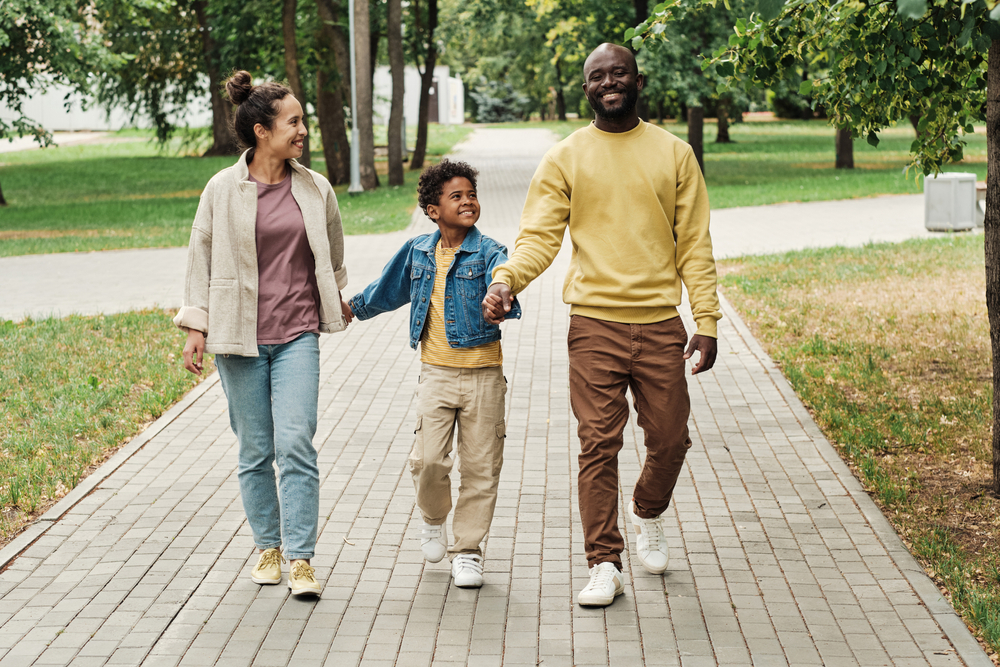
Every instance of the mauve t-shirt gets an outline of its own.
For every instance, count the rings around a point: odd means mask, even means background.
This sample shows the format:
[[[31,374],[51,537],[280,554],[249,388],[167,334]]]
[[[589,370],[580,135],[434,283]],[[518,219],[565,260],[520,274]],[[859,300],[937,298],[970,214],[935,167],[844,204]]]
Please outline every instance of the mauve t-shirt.
[[[262,183],[250,176],[250,180],[257,184],[256,238],[259,282],[257,320],[257,343],[263,345],[284,344],[307,332],[319,333],[319,293],[315,276],[315,261],[307,239],[301,211],[291,192],[291,170],[283,180],[275,184]]]

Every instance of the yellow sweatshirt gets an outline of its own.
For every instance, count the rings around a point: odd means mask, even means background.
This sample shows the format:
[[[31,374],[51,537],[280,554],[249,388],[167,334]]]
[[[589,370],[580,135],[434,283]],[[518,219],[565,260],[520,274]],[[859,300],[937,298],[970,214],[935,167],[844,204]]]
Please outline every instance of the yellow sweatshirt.
[[[571,313],[607,321],[641,324],[657,322],[676,316],[682,293],[682,281],[688,290],[698,334],[717,338],[717,320],[721,318],[716,270],[709,230],[709,201],[701,171],[690,146],[662,128],[641,121],[637,127],[625,133],[607,133],[591,125],[577,131],[547,152],[533,177],[522,214],[519,233],[508,262],[494,270],[493,281],[506,283],[516,295],[551,264],[560,248],[568,224],[573,255],[563,288],[563,301],[571,305]]]

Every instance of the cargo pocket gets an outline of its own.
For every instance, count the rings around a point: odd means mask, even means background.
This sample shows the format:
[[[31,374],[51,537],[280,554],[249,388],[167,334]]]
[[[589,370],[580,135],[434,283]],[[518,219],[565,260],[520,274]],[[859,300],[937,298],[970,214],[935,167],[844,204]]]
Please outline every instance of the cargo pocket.
[[[500,421],[495,426],[495,434],[496,438],[494,443],[493,460],[493,470],[492,472],[494,479],[499,475],[503,464],[503,455],[506,435],[505,428],[505,421]]]
[[[422,447],[422,417],[418,417],[414,432],[415,436],[415,440],[408,459],[409,468],[412,475],[418,475],[423,466]]]

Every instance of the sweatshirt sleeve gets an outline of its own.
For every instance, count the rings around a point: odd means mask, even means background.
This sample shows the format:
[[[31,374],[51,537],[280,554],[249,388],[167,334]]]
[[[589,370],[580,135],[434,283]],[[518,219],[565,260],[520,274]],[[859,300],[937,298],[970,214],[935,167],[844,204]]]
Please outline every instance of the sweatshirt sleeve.
[[[571,188],[563,172],[547,154],[533,176],[522,213],[519,232],[513,250],[507,262],[494,270],[492,275],[493,281],[507,284],[515,294],[522,291],[549,266],[559,252],[569,220]]]
[[[212,231],[212,203],[214,188],[214,181],[210,181],[201,196],[192,229],[187,256],[183,305],[173,320],[175,325],[184,329],[193,329],[208,334],[209,290],[211,267]]]
[[[674,218],[674,234],[676,246],[676,265],[678,273],[688,290],[693,316],[697,326],[697,334],[717,338],[717,321],[722,317],[717,290],[717,275],[709,228],[710,212],[707,190],[700,168],[691,148],[684,143],[678,157],[678,174]]]

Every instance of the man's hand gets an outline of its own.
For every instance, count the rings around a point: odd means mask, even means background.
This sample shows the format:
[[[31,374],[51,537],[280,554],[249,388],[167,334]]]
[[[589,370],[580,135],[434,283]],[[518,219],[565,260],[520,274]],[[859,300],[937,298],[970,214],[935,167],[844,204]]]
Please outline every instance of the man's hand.
[[[187,370],[198,375],[202,374],[203,364],[203,357],[205,345],[205,337],[204,333],[193,329],[188,329],[188,336],[186,344],[183,351],[184,367]]]
[[[510,287],[503,283],[498,282],[489,286],[487,294],[482,303],[483,318],[490,324],[498,325],[502,323],[506,314],[511,310],[511,294]]]
[[[344,317],[347,324],[349,324],[354,320],[354,315],[349,303],[349,301],[343,299],[342,295],[340,295],[342,308],[342,313]]]
[[[717,355],[717,340],[707,336],[696,334],[693,335],[683,356],[685,360],[690,359],[696,351],[700,352],[699,358],[692,369],[692,375],[700,373],[711,369],[714,365]]]

